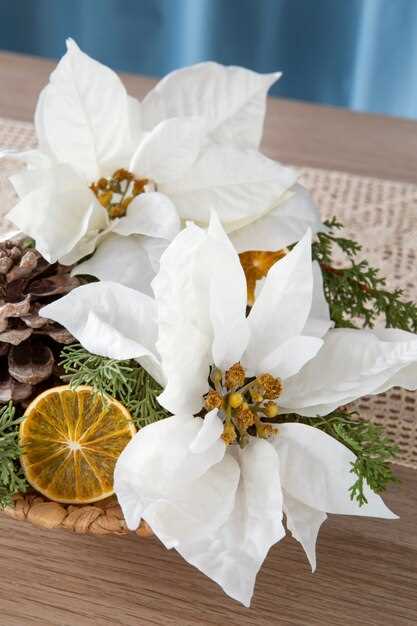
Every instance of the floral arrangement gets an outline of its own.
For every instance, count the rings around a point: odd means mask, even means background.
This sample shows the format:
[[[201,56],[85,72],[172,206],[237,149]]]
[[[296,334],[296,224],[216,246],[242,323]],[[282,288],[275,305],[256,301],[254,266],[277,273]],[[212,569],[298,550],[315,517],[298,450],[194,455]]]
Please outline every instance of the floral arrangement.
[[[268,90],[280,74],[261,75],[242,68],[203,63],[169,74],[140,102],[129,96],[115,73],[82,53],[73,40],[40,95],[35,117],[38,149],[8,155],[23,163],[10,179],[20,200],[7,216],[16,229],[0,247],[1,327],[0,498],[5,507],[17,493],[32,487],[55,501],[81,504],[116,494],[129,529],[135,530],[144,519],[161,542],[213,579],[232,597],[249,607],[257,573],[271,547],[289,532],[302,545],[314,572],[318,530],[329,513],[396,518],[379,495],[395,477],[391,464],[397,450],[381,428],[353,413],[348,404],[364,395],[381,393],[394,385],[417,390],[417,307],[399,291],[390,292],[376,269],[358,260],[359,246],[341,235],[336,218],[324,224],[308,192],[297,181],[299,173],[264,156],[259,150]],[[345,266],[333,265],[334,247],[345,253]]]

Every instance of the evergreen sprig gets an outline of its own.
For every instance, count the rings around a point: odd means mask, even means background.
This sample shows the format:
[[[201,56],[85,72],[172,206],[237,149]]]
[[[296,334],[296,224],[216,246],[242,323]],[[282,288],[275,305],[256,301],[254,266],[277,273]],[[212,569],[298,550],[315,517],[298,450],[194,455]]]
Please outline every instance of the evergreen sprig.
[[[304,417],[294,414],[282,416],[283,421],[303,423],[318,428],[339,441],[351,450],[356,456],[356,460],[352,464],[352,472],[356,478],[349,490],[351,498],[356,500],[361,507],[368,502],[364,492],[366,483],[376,493],[382,493],[391,482],[398,482],[391,465],[400,450],[386,435],[382,426],[358,418],[357,413],[338,409],[326,416],[314,418]]]
[[[113,397],[121,402],[130,412],[137,427],[141,427],[168,416],[167,412],[159,405],[156,398],[162,390],[159,384],[134,360],[117,360],[92,354],[87,351],[79,344],[73,344],[64,348],[61,354],[62,359],[61,364],[66,374],[62,378],[74,388],[84,385],[88,385],[94,388],[103,398]]]
[[[324,291],[329,305],[331,317],[337,327],[355,327],[359,324],[363,327],[373,327],[379,316],[383,315],[385,319],[385,326],[389,328],[397,328],[417,333],[417,305],[410,301],[405,300],[403,290],[399,289],[392,291],[386,289],[386,279],[379,274],[379,270],[369,265],[368,261],[364,260],[357,261],[357,257],[361,250],[361,246],[356,242],[338,235],[337,231],[341,229],[342,225],[335,217],[325,222],[328,231],[319,233],[312,247],[313,259],[319,262],[322,270]],[[347,266],[342,268],[333,267],[333,252],[336,245],[346,256]]]
[[[23,418],[16,418],[16,413],[15,408],[11,402],[0,407],[0,509],[12,504],[12,497],[19,492],[25,492],[28,486],[22,469],[20,465],[19,458],[21,452],[18,441],[19,425]]]

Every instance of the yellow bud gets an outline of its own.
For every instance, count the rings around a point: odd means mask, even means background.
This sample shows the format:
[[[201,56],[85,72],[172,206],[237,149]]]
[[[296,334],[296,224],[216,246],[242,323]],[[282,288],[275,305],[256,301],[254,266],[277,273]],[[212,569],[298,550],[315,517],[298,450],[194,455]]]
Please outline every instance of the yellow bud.
[[[243,397],[241,393],[235,392],[236,393],[231,393],[229,396],[229,405],[233,408],[237,408],[242,405],[243,399]]]
[[[270,418],[276,417],[279,413],[279,409],[277,405],[273,402],[269,402],[263,407],[263,411],[266,416]]]

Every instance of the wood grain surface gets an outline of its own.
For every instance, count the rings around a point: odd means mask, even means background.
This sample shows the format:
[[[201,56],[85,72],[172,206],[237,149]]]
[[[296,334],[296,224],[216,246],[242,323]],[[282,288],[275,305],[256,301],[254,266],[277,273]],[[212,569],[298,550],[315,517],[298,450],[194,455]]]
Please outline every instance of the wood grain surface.
[[[389,491],[386,501],[401,517],[399,521],[390,521],[332,516],[322,528],[318,548],[318,571],[311,575],[301,546],[288,537],[272,549],[259,575],[252,607],[246,610],[224,595],[215,584],[186,563],[174,552],[167,552],[156,539],[140,540],[134,536],[103,538],[76,535],[63,531],[43,531],[0,515],[0,626],[197,626],[285,626],[411,626],[417,623],[417,473],[405,468],[397,468],[402,482]],[[417,181],[417,122],[353,114],[347,111],[280,100],[269,100],[264,149],[271,155],[284,161],[349,171],[360,174],[412,181]],[[0,54],[0,116],[24,120],[32,119],[36,98],[52,67],[50,62],[16,55]],[[123,79],[131,93],[141,96],[153,82],[149,79],[127,76]]]

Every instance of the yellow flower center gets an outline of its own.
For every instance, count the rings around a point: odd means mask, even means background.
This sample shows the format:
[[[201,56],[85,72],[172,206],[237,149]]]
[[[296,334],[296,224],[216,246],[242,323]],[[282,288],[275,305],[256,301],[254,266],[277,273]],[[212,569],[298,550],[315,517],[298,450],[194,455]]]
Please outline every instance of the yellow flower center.
[[[247,284],[247,302],[249,306],[253,306],[255,299],[255,293],[257,281],[265,278],[271,267],[288,253],[288,249],[281,249],[283,250],[271,251],[250,251],[244,252],[239,255],[241,265],[242,265],[246,278]]]
[[[283,389],[282,381],[268,373],[264,373],[256,377],[248,378],[244,369],[240,363],[236,363],[224,373],[217,368],[212,368],[210,375],[210,390],[204,397],[204,410],[208,412],[217,408],[224,424],[222,437],[226,444],[238,443],[242,448],[247,444],[250,436],[255,436],[265,439],[277,434],[277,428],[270,422],[279,416],[279,408],[275,401],[281,394]]]
[[[151,182],[146,178],[136,178],[130,171],[123,169],[119,169],[113,173],[110,178],[102,178],[90,185],[90,189],[93,191],[101,205],[106,209],[111,219],[115,219],[125,216],[129,205],[135,197],[145,192],[147,186]]]

